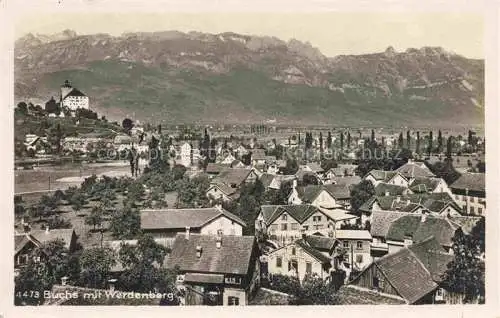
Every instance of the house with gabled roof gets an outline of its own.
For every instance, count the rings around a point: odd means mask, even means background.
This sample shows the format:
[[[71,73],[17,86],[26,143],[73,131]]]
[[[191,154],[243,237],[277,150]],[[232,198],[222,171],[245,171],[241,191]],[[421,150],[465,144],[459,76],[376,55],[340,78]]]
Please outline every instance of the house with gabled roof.
[[[251,169],[231,168],[221,169],[218,175],[213,178],[207,191],[206,195],[210,200],[217,201],[221,200],[227,202],[235,200],[239,197],[239,191],[242,185],[255,182],[257,180],[258,176],[255,170]]]
[[[412,179],[409,185],[409,189],[414,193],[438,193],[445,192],[451,194],[451,191],[446,182],[442,178],[432,177],[416,177]]]
[[[323,234],[328,235],[336,228],[340,228],[342,224],[350,224],[355,223],[357,217],[348,213],[344,210],[330,210],[321,208],[308,204],[300,205],[262,205],[261,210],[256,219],[256,231],[260,231],[269,235],[270,239],[280,244],[288,243],[300,238],[304,234],[310,235],[318,232]]]
[[[326,279],[330,274],[330,270],[334,269],[334,248],[338,245],[338,241],[333,238],[323,237],[311,235],[305,235],[301,238],[270,252],[267,256],[268,270],[269,274],[277,274],[295,277],[302,281],[306,275],[311,275]]]
[[[361,220],[363,224],[367,221],[371,222],[372,217],[371,216],[373,211],[399,211],[409,213],[416,213],[420,214],[424,211],[436,216],[457,216],[461,215],[461,210],[452,197],[446,192],[440,192],[438,193],[425,193],[389,196],[374,196],[365,202],[359,209],[362,213]]]
[[[89,97],[79,90],[73,87],[67,79],[61,87],[60,102],[61,107],[67,107],[71,110],[74,111],[80,108],[85,109],[90,109],[89,102]]]
[[[149,233],[158,238],[174,238],[177,233],[183,233],[188,230],[191,233],[196,233],[210,235],[215,235],[219,230],[225,235],[237,235],[241,236],[246,223],[240,218],[217,205],[216,207],[210,208],[176,209],[145,209],[140,211],[141,230],[145,233]]]
[[[288,198],[288,204],[310,204],[327,209],[338,208],[342,208],[349,209],[350,205],[350,191],[349,187],[344,185],[329,184],[327,185],[310,185],[303,187],[294,186]]]
[[[485,173],[464,173],[454,182],[449,186],[457,202],[462,208],[466,215],[473,215],[484,216],[486,211],[486,200]]]
[[[266,163],[266,158],[265,149],[253,149],[249,152],[251,153],[251,158],[252,166],[257,166],[261,167],[265,165]]]
[[[371,170],[362,178],[371,182],[375,186],[382,182],[384,183],[401,186],[408,187],[409,182],[407,178],[397,171],[372,170]]]
[[[446,291],[442,286],[442,278],[448,264],[453,260],[453,256],[447,253],[442,248],[437,240],[432,236],[423,239],[421,242],[403,248],[396,252],[385,256],[375,261],[348,284],[354,286],[362,291],[369,291],[390,297],[396,297],[408,304],[422,304],[447,303]]]
[[[24,266],[28,263],[30,256],[32,252],[35,248],[39,248],[43,245],[38,240],[28,233],[18,234],[14,236],[15,247],[14,254],[14,268],[16,273]]]
[[[375,187],[375,195],[378,196],[391,196],[404,195],[411,194],[412,192],[409,188],[402,186],[387,183],[383,182],[379,182]]]
[[[396,171],[410,181],[414,178],[421,177],[436,177],[434,173],[432,173],[428,167],[422,162],[417,162],[413,160],[409,159],[407,163],[395,170]]]
[[[170,254],[166,261],[166,268],[179,270],[180,274],[176,280],[180,283],[179,287],[185,290],[184,304],[189,305],[246,305],[254,296],[260,285],[260,264],[259,259],[260,253],[254,236],[244,236],[206,235],[185,233],[176,235]]]

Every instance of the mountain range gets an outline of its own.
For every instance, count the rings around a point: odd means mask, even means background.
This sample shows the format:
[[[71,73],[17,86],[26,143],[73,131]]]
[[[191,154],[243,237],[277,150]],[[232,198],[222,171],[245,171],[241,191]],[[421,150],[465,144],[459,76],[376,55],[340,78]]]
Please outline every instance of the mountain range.
[[[437,47],[410,48],[403,52],[396,52],[391,46],[381,53],[327,57],[309,43],[293,39],[284,41],[275,37],[243,35],[229,32],[218,34],[195,32],[184,33],[176,31],[127,33],[120,36],[105,34],[79,35],[70,29],[51,36],[28,34],[15,42],[15,95],[17,100],[26,99],[48,100],[52,96],[57,96],[60,85],[67,79],[91,98],[91,108],[110,117],[132,116],[143,120],[173,122],[219,122],[240,123],[261,122],[275,118],[279,123],[326,124],[348,126],[379,125],[437,126],[482,125],[484,121],[484,60],[470,59]]]

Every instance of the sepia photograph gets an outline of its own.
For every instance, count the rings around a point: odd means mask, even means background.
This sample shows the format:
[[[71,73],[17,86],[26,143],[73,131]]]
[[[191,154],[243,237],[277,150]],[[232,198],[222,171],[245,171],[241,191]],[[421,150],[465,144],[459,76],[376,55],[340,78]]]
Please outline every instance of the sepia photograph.
[[[484,304],[486,300],[486,220],[489,210],[486,203],[485,62],[485,18],[481,12],[223,12],[79,12],[75,10],[18,14],[13,22],[13,104],[9,106],[13,120],[13,223],[5,228],[14,238],[12,300],[14,306],[148,306],[443,305]]]

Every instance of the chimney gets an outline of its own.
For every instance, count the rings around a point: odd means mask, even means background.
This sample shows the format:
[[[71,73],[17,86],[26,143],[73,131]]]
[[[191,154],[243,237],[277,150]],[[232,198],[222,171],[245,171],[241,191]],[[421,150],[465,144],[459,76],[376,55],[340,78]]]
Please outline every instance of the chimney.
[[[66,286],[67,284],[68,277],[66,276],[65,276],[61,278],[61,284],[62,286]]]
[[[185,230],[185,239],[188,240],[189,240],[190,236],[190,228],[191,227],[187,226],[185,228],[186,232]]]
[[[200,258],[202,253],[202,247],[198,245],[197,247],[196,245],[196,254],[197,258]]]

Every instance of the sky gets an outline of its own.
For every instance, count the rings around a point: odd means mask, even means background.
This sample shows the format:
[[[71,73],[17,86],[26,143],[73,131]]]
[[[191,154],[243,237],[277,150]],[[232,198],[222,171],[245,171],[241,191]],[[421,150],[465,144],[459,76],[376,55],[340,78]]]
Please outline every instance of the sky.
[[[426,46],[439,46],[449,51],[471,58],[484,58],[483,35],[484,24],[483,15],[476,13],[452,12],[448,13],[428,12],[408,13],[354,12],[286,13],[238,12],[171,13],[125,12],[118,13],[106,12],[67,12],[63,13],[42,13],[19,16],[15,19],[14,30],[16,39],[28,33],[50,34],[60,32],[65,29],[71,29],[80,34],[107,33],[118,36],[124,32],[179,30],[184,32],[195,31],[212,33],[231,32],[246,34],[275,36],[283,40],[295,39],[309,42],[324,54],[331,57],[343,54],[359,54],[380,52],[391,46],[398,51]]]

